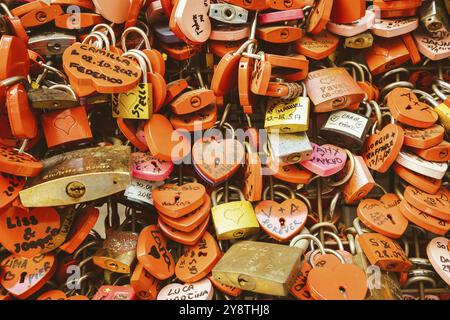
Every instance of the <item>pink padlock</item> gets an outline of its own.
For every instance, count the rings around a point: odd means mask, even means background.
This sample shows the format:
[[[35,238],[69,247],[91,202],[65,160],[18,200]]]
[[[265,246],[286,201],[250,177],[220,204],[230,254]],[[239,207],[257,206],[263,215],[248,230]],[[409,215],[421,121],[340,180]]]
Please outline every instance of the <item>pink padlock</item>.
[[[322,177],[328,177],[333,175],[337,173],[343,169],[346,163],[347,159],[347,153],[342,149],[333,145],[324,145],[320,146],[314,143],[311,143],[313,148],[313,155],[312,159],[301,163],[301,165],[310,171]]]
[[[280,22],[288,21],[299,20],[304,18],[304,13],[302,9],[297,9],[293,10],[287,10],[264,13],[261,13],[258,17],[258,24],[261,25]]]
[[[171,283],[162,288],[157,297],[157,300],[212,300],[214,293],[213,285],[209,279],[205,278],[200,281],[188,284]]]
[[[427,247],[427,256],[435,270],[444,281],[450,286],[450,271],[449,267],[450,263],[449,239],[442,237],[437,237],[430,241]]]
[[[419,19],[415,17],[409,17],[411,18],[391,19],[376,19],[374,24],[371,29],[371,32],[375,35],[386,38],[390,38],[400,36],[411,32],[417,29],[419,25]]]
[[[375,12],[367,10],[365,16],[359,20],[352,24],[341,24],[330,22],[328,22],[327,26],[327,30],[335,34],[346,37],[351,37],[364,32],[370,29],[374,25],[375,21]]]
[[[132,176],[136,178],[148,181],[163,181],[167,179],[170,175],[174,169],[174,165],[172,162],[162,161],[157,159],[153,157],[148,153],[143,153],[140,152],[132,154]]]

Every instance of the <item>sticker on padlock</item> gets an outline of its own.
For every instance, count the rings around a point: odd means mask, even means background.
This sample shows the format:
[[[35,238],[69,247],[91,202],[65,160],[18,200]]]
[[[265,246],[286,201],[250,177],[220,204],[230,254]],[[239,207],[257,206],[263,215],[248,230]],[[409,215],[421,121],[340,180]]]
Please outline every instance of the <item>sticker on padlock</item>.
[[[139,203],[153,205],[152,191],[156,188],[161,186],[164,182],[152,181],[144,180],[132,177],[130,184],[125,188],[124,196],[131,200]]]

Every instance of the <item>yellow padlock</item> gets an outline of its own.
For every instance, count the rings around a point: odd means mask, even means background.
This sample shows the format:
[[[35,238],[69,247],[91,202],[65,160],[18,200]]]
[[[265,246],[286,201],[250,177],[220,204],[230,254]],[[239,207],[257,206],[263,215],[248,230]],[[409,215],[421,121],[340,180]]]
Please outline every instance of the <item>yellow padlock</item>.
[[[260,227],[252,205],[249,201],[245,201],[244,193],[239,189],[233,186],[229,186],[229,190],[236,192],[239,196],[240,201],[233,201],[219,204],[224,197],[225,187],[220,188],[214,191],[211,196],[213,206],[211,210],[213,222],[218,240],[224,240],[241,239],[259,232]]]
[[[291,100],[277,99],[269,99],[267,103],[267,107],[265,119],[265,129],[269,131],[275,130],[279,130],[280,133],[295,133],[308,131],[309,125],[310,101],[307,95],[307,90],[305,84],[302,82],[303,91],[302,96]]]

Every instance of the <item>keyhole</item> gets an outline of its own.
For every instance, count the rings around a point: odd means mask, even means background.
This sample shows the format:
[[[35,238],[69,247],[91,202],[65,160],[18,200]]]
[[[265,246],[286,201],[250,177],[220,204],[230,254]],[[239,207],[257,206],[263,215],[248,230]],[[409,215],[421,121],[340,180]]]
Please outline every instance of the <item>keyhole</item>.
[[[284,218],[280,218],[279,221],[282,227],[284,227],[286,222]]]
[[[24,283],[25,281],[26,275],[27,277],[27,272],[22,272],[20,276],[20,283]]]
[[[284,39],[288,38],[289,34],[289,31],[288,30],[284,30],[280,33],[280,37]]]
[[[47,18],[47,14],[45,12],[41,11],[40,11],[35,14],[35,18],[40,22],[44,22]]]
[[[221,161],[220,158],[216,157],[218,158],[215,158],[214,163],[215,163],[215,167],[219,166]]]
[[[284,3],[285,7],[290,8],[292,5],[292,0],[284,0]]]
[[[348,299],[348,294],[347,296],[346,290],[342,285],[341,287],[340,285],[339,290],[346,300]]]
[[[390,214],[388,214],[387,217],[391,222],[392,224],[396,224],[394,220],[393,219],[392,215]]]
[[[175,200],[174,198],[176,204],[177,203],[178,203],[180,199],[180,196],[179,195],[175,196]]]

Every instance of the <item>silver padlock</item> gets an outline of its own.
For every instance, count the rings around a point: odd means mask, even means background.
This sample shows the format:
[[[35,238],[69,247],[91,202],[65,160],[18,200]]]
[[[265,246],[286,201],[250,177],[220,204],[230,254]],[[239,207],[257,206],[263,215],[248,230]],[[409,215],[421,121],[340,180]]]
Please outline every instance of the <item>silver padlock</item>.
[[[75,36],[69,33],[57,31],[55,32],[47,32],[41,33],[34,35],[29,38],[28,48],[33,51],[44,57],[47,56],[61,56],[67,48],[74,44],[77,40]]]
[[[446,34],[450,31],[447,17],[445,8],[441,0],[433,0],[431,1],[424,2],[420,10],[420,18],[422,23],[427,31],[433,35],[441,36]]]
[[[242,24],[247,23],[248,19],[248,11],[238,6],[233,5],[224,3],[220,3],[218,4],[211,4],[210,6],[209,17],[218,21],[230,24]]]
[[[309,139],[305,132],[296,133],[282,134],[276,131],[268,132],[268,150],[271,157],[274,162],[279,163],[294,164],[309,160],[312,158],[313,153],[313,149]]]

